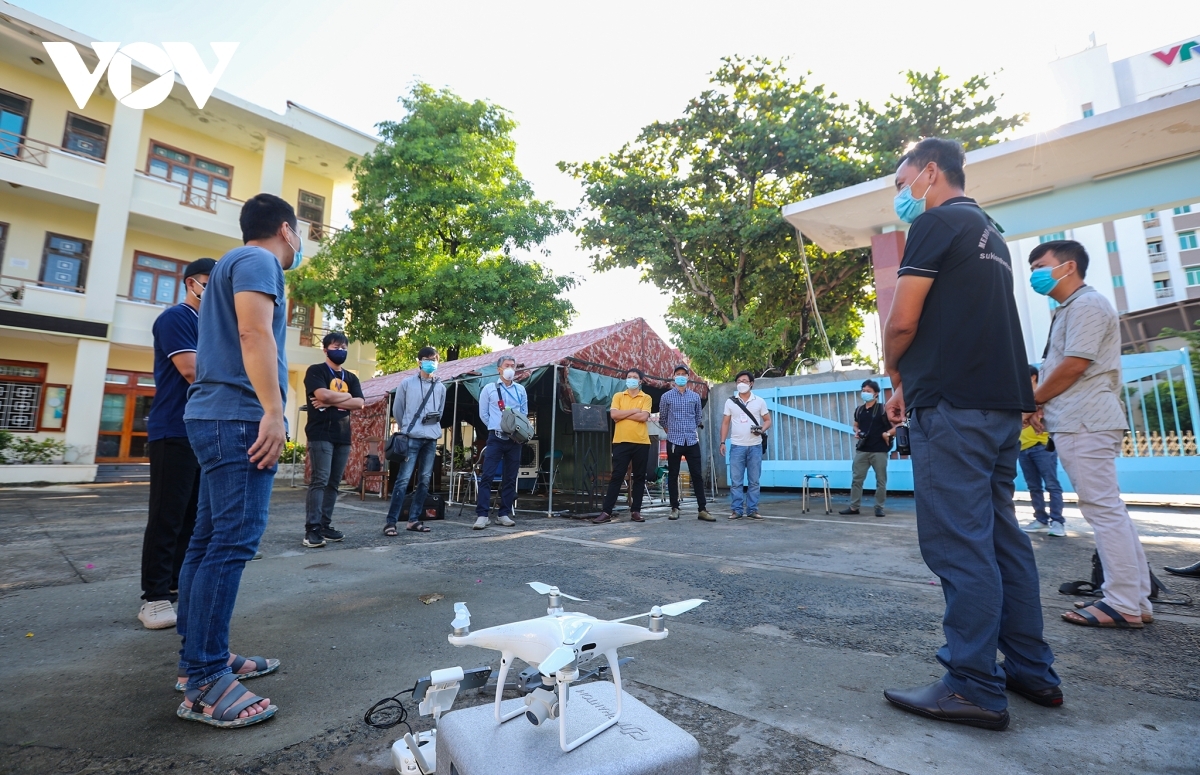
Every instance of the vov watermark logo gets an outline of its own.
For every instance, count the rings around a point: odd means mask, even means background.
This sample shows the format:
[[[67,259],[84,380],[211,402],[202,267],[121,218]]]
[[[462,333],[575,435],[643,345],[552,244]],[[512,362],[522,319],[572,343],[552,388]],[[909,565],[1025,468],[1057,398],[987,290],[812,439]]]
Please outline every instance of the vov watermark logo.
[[[94,70],[89,69],[74,44],[67,42],[45,42],[44,46],[79,108],[83,110],[107,68],[109,86],[114,97],[126,107],[145,110],[156,106],[165,100],[173,87],[177,72],[199,109],[203,108],[238,47],[239,43],[209,43],[218,60],[215,68],[210,72],[191,43],[163,43],[161,47],[146,42],[137,42],[123,45],[113,42],[94,42],[91,46],[99,61]],[[133,60],[160,76],[134,91],[132,81]]]

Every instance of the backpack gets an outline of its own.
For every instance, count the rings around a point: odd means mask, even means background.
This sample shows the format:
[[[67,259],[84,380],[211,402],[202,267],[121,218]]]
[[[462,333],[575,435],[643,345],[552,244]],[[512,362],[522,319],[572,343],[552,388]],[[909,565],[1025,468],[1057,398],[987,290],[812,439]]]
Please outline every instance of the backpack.
[[[1092,572],[1090,581],[1083,581],[1069,582],[1060,585],[1059,592],[1065,595],[1073,595],[1098,597],[1102,595],[1102,588],[1104,581],[1104,571],[1098,552],[1094,550],[1092,558]],[[1192,600],[1190,596],[1180,593],[1180,599],[1167,599],[1163,596],[1176,594],[1159,580],[1148,566],[1151,588],[1149,598],[1155,602],[1176,605],[1192,605]]]
[[[501,417],[500,430],[519,444],[525,444],[533,438],[535,431],[528,418],[515,408],[509,407],[504,410]]]

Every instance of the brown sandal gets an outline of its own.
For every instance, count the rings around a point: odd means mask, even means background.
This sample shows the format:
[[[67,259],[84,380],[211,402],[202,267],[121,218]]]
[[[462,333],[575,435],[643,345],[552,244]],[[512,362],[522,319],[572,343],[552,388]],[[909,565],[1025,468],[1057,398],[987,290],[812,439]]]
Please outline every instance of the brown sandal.
[[[1142,629],[1144,625],[1142,621],[1130,622],[1125,617],[1102,600],[1100,600],[1078,610],[1063,613],[1062,618],[1069,623],[1081,626],[1090,627],[1124,629]],[[1110,621],[1105,622],[1100,620],[1093,614],[1088,611],[1090,607],[1110,617]]]

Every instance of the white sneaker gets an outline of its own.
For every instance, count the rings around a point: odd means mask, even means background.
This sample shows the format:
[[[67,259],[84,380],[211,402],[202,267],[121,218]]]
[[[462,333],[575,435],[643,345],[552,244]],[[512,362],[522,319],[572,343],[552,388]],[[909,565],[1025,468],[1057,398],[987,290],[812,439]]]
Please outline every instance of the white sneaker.
[[[516,525],[515,521],[508,515],[500,514],[497,518],[497,523],[502,526],[511,527]]]
[[[172,628],[176,626],[177,616],[172,604],[168,601],[148,601],[143,603],[139,611],[138,617],[145,627],[152,630]]]
[[[1058,522],[1052,522],[1048,530],[1048,535],[1056,537],[1066,537],[1065,524]]]
[[[1024,532],[1033,533],[1048,532],[1051,528],[1045,523],[1041,522],[1037,519],[1033,519],[1021,528]]]
[[[479,516],[473,525],[473,529],[478,530],[486,529],[489,525],[489,518],[486,516]]]

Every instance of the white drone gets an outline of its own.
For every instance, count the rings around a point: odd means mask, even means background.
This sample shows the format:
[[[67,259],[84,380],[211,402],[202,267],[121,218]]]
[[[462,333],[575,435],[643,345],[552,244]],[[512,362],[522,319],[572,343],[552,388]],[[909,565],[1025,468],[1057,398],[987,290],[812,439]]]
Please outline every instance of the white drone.
[[[537,582],[528,582],[537,593],[549,595],[546,616],[470,632],[470,612],[464,603],[456,603],[453,632],[447,639],[454,646],[471,645],[501,651],[502,657],[495,700],[495,718],[500,724],[523,714],[537,727],[547,719],[559,719],[559,746],[566,753],[618,723],[621,713],[621,676],[616,652],[618,648],[645,641],[662,640],[668,636],[664,617],[681,615],[707,601],[692,599],[652,608],[649,612],[612,620],[601,620],[583,613],[564,613],[561,598],[582,602],[586,601],[560,592],[557,587]],[[616,692],[616,711],[613,717],[570,743],[567,739],[568,684],[579,678],[579,667],[602,653],[612,671]],[[506,675],[515,656],[536,667],[542,676],[542,686],[525,697],[525,706],[505,714],[500,710]],[[623,622],[649,616],[648,626],[642,627]],[[556,683],[557,697],[552,689]]]

